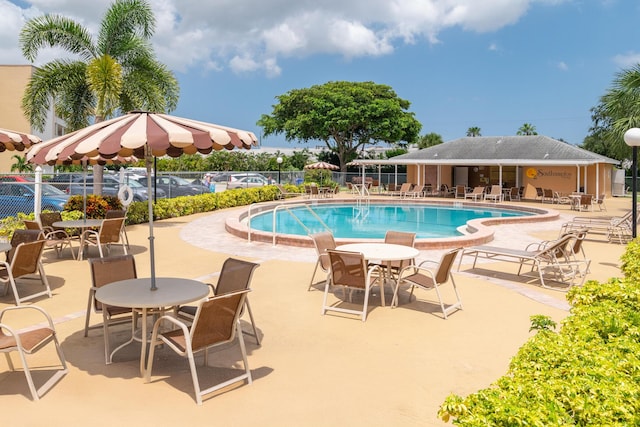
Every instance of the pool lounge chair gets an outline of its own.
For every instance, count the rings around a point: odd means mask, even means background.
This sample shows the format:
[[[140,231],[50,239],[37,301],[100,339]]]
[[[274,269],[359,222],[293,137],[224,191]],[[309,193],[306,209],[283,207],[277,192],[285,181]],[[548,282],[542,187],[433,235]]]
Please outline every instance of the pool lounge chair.
[[[499,185],[492,185],[491,190],[492,191],[484,196],[485,201],[493,200],[495,203],[500,202],[501,202],[503,198],[502,187]]]
[[[592,216],[588,217],[584,217],[576,216],[570,221],[563,224],[561,228],[561,233],[566,233],[578,230],[583,230],[590,234],[602,234],[606,236],[608,241],[618,240],[621,244],[631,239],[632,217],[632,211],[630,210],[622,216],[616,217],[610,216],[596,217]]]
[[[466,193],[465,196],[465,200],[468,198],[473,199],[473,201],[484,200],[485,188],[484,186],[476,186],[471,193]]]
[[[403,195],[400,195],[405,198],[410,197],[416,198],[421,197],[423,197],[426,193],[426,186],[420,186],[416,185],[410,191],[406,191]]]
[[[292,197],[297,197],[303,195],[300,193],[292,192],[288,192],[283,185],[279,184],[274,184],[277,188],[279,191],[278,195],[278,199],[284,199]]]
[[[391,191],[387,194],[394,196],[397,196],[404,197],[404,195],[411,190],[414,184],[406,182],[401,185],[400,188],[393,191]]]
[[[519,263],[518,275],[521,274],[523,266],[530,265],[532,271],[537,271],[541,286],[548,289],[563,290],[546,284],[545,276],[550,277],[555,281],[571,286],[582,285],[589,270],[590,260],[582,261],[573,261],[569,253],[574,246],[574,241],[577,237],[574,233],[570,233],[561,238],[542,246],[539,250],[522,250],[484,245],[465,248],[461,255],[458,267],[459,272],[464,256],[473,256],[474,260],[471,269],[475,268],[478,257],[498,261]]]

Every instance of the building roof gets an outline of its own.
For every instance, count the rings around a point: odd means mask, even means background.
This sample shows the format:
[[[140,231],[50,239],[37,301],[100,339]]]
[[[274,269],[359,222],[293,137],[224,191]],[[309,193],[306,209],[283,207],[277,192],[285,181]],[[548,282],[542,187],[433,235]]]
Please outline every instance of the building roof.
[[[536,135],[530,136],[463,137],[437,145],[384,160],[357,160],[360,164],[429,164],[472,165],[588,165],[599,163],[619,164],[619,161],[582,149],[574,145],[560,141],[545,136]]]

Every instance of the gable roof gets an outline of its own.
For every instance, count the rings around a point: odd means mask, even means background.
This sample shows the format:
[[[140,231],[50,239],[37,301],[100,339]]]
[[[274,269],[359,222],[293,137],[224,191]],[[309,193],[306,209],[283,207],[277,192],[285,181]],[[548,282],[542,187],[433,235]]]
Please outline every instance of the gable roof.
[[[530,136],[464,137],[382,161],[389,164],[434,164],[467,165],[588,165],[599,163],[619,164],[619,161],[582,149],[574,145],[560,141],[545,136],[536,135]],[[380,164],[381,160],[371,161],[357,160],[358,163],[365,163]]]

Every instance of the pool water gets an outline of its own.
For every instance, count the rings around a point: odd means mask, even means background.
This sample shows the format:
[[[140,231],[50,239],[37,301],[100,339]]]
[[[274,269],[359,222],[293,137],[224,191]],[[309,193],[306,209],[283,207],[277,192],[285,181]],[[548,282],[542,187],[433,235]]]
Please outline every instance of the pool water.
[[[531,215],[531,213],[493,208],[469,208],[428,205],[401,205],[373,204],[362,206],[347,204],[329,204],[327,205],[308,205],[317,216],[313,215],[307,207],[298,207],[277,211],[276,232],[282,234],[306,235],[327,230],[322,223],[329,227],[336,238],[358,238],[369,239],[384,238],[387,230],[403,231],[416,233],[416,238],[441,238],[461,236],[458,227],[463,226],[470,220],[480,218],[513,217]],[[251,229],[267,232],[273,232],[273,211],[267,211],[251,218]]]

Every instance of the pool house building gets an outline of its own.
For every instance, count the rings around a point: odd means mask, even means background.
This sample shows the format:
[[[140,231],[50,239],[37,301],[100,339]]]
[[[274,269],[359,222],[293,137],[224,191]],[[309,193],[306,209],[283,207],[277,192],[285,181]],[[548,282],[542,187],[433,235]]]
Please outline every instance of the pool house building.
[[[359,165],[407,165],[407,181],[416,184],[437,186],[446,185],[450,187],[461,185],[468,187],[499,185],[506,187],[524,187],[523,198],[534,199],[536,195],[536,188],[548,188],[561,193],[584,192],[599,195],[616,196],[624,194],[624,171],[616,168],[619,161],[585,150],[571,144],[544,136],[525,136],[465,137],[384,160],[357,160]]]

